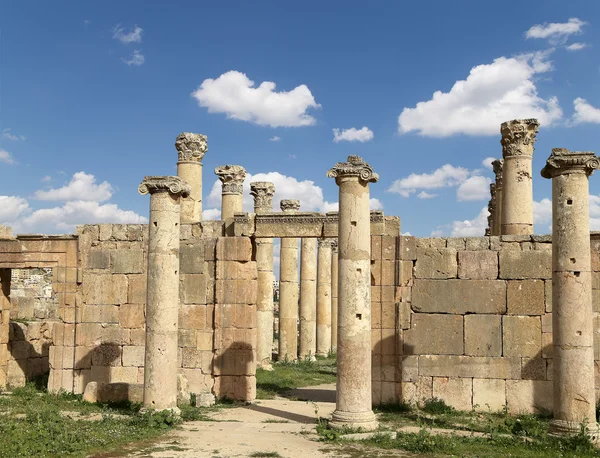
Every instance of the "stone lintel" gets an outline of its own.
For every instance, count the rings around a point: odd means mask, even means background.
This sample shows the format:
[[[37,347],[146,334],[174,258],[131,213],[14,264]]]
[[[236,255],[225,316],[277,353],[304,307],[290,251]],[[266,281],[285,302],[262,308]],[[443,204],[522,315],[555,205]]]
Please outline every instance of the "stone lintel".
[[[563,174],[580,173],[584,173],[588,176],[592,174],[594,170],[600,169],[600,159],[592,152],[584,152],[570,151],[564,148],[554,148],[545,165],[541,172],[542,177],[549,179],[555,176]]]
[[[152,194],[160,192],[168,192],[177,196],[187,197],[191,192],[191,188],[189,184],[178,176],[145,176],[144,179],[138,188],[138,192],[143,195],[146,194]]]
[[[207,135],[185,132],[179,135],[176,140],[175,145],[178,152],[178,162],[192,162],[201,163],[204,156],[207,151]]]

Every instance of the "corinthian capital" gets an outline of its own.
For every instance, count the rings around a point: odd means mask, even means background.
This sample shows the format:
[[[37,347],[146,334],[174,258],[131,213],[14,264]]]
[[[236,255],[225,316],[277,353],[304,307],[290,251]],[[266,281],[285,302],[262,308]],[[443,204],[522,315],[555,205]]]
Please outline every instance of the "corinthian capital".
[[[223,166],[219,166],[215,168],[215,172],[222,184],[222,194],[243,194],[243,182],[246,176],[246,171],[244,167],[237,165],[225,165]]]
[[[327,172],[327,177],[336,179],[336,183],[339,183],[339,178],[352,177],[358,177],[359,180],[366,183],[373,182],[377,182],[379,178],[378,174],[373,171],[373,168],[360,157],[352,155],[348,157],[347,162],[339,162]]]
[[[318,244],[318,248],[332,248],[332,247],[334,243],[334,239],[332,238],[318,238],[317,240]]]
[[[191,187],[187,182],[176,176],[145,176],[144,179],[138,188],[138,192],[143,195],[148,194],[152,194],[160,192],[168,192],[176,196],[187,197],[191,192]]]
[[[280,201],[280,207],[283,212],[290,213],[298,211],[300,208],[300,201],[296,199],[285,199]]]
[[[176,140],[175,145],[178,152],[178,162],[201,162],[207,150],[207,137],[206,135],[184,132],[179,135]]]
[[[582,152],[570,151],[564,148],[554,148],[544,167],[541,172],[542,177],[547,178],[551,178],[557,175],[575,173],[584,173],[588,176],[592,174],[594,170],[600,169],[600,159],[592,152]]]
[[[255,210],[260,210],[270,212],[272,212],[272,204],[273,196],[275,191],[275,187],[273,183],[269,182],[251,182],[250,185],[250,193],[254,198],[254,206]]]
[[[501,142],[504,158],[514,156],[532,156],[537,133],[539,130],[539,122],[535,119],[525,119],[523,120],[512,120],[501,124],[501,133],[502,137]]]
[[[503,166],[504,162],[503,159],[497,159],[492,162],[493,171],[496,177],[496,182],[500,182],[501,183],[503,176]]]

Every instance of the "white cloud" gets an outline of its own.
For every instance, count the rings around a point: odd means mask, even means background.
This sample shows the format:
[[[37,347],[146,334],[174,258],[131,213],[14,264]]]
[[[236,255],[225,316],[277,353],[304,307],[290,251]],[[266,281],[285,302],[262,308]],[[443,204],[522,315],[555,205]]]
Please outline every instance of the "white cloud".
[[[142,43],[142,35],[143,29],[136,25],[129,31],[127,31],[119,24],[113,28],[113,38],[119,40],[122,44],[138,43]]]
[[[587,23],[577,18],[571,18],[565,23],[550,23],[538,24],[533,26],[525,32],[526,39],[535,38],[548,39],[553,44],[563,43],[567,40],[569,36],[582,33],[582,27]]]
[[[581,98],[576,98],[574,101],[574,109],[575,111],[571,119],[571,122],[573,125],[585,123],[591,123],[600,124],[600,109],[595,107],[588,103],[585,99]]]
[[[269,141],[276,142],[281,140],[282,139],[278,136],[274,136],[270,138]]]
[[[379,199],[375,198],[370,198],[370,209],[373,210],[383,210],[383,205]]]
[[[416,196],[420,199],[430,199],[438,196],[437,195],[437,194],[425,192],[426,191],[422,191]]]
[[[540,201],[533,201],[533,209],[534,225],[541,225],[548,224],[547,228],[551,230],[552,214],[552,204],[551,200],[547,198],[544,198]]]
[[[12,133],[12,129],[10,128],[4,128],[2,132],[2,137],[9,140],[14,141],[22,141],[26,140],[26,137],[22,135],[17,135]]]
[[[143,54],[138,50],[134,50],[130,58],[121,58],[122,61],[129,66],[140,66],[144,64],[145,60],[145,58]]]
[[[546,60],[551,51],[540,53],[522,54],[511,58],[503,57],[497,58],[490,64],[483,64],[472,68],[467,79],[455,82],[449,92],[436,91],[430,100],[420,102],[413,108],[404,108],[398,119],[400,134],[416,131],[421,136],[444,137],[456,134],[475,135],[497,135],[502,122],[513,119],[524,118],[537,118],[542,125],[549,125],[563,117],[556,97],[545,99],[538,96],[537,88],[534,82],[536,75],[550,71],[552,67],[551,62]]]
[[[348,129],[341,130],[336,128],[333,129],[334,138],[333,142],[347,141],[351,142],[355,141],[362,142],[366,142],[371,140],[375,137],[373,133],[368,127],[364,126],[360,129],[357,129],[353,127]]]
[[[3,162],[9,164],[14,164],[16,163],[9,152],[1,148],[0,149],[0,162]]]
[[[34,195],[36,199],[50,201],[71,201],[75,200],[100,202],[108,200],[112,195],[112,187],[109,183],[105,181],[97,185],[94,175],[83,172],[76,172],[67,185],[57,189],[43,190],[36,191]]]
[[[483,176],[476,175],[470,177],[460,184],[457,190],[457,201],[490,200],[490,191],[489,186],[491,182],[491,179]]]
[[[482,208],[478,215],[473,220],[453,221],[451,224],[451,237],[460,237],[483,236],[488,225],[487,218],[489,214],[487,206]]]
[[[489,170],[493,170],[493,167],[492,162],[496,160],[496,158],[492,157],[486,157],[481,163],[484,167],[485,168]]]
[[[588,47],[589,46],[585,43],[574,43],[565,47],[568,51],[577,51],[582,50]]]
[[[48,175],[46,176],[44,176],[40,181],[44,183],[50,182],[52,181],[52,177]]]
[[[321,108],[306,85],[300,85],[288,92],[275,92],[276,84],[268,81],[262,82],[258,87],[254,87],[254,81],[250,80],[245,74],[237,71],[229,71],[214,79],[205,79],[201,84],[192,94],[200,106],[207,108],[209,113],[225,113],[227,118],[245,121],[264,126],[277,127],[290,127],[309,126],[315,124],[316,119],[305,112],[311,108]]]
[[[202,219],[205,221],[216,220],[220,220],[221,216],[221,210],[218,208],[213,208],[209,209],[203,210],[202,215]]]
[[[15,196],[0,196],[0,224],[9,225],[30,211],[29,205],[26,199]]]
[[[405,178],[394,181],[387,192],[397,193],[406,197],[420,189],[435,189],[456,186],[466,180],[469,175],[469,170],[462,167],[455,167],[449,164],[446,164],[431,173],[417,174],[414,173]]]

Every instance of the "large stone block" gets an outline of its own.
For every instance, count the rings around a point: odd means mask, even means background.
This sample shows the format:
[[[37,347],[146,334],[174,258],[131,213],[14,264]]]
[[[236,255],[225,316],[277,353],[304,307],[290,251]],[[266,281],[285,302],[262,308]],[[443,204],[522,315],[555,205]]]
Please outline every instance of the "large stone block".
[[[132,274],[144,272],[144,251],[141,249],[129,249],[127,250],[113,250],[111,253],[111,272],[119,274]]]
[[[400,250],[399,256],[401,260],[414,260],[417,258],[416,245],[416,238],[412,236],[401,236],[399,240],[399,252]]]
[[[415,278],[442,279],[457,278],[457,253],[455,249],[441,248],[417,248],[417,258],[414,271]]]
[[[84,255],[84,267],[92,269],[108,269],[110,266],[110,251],[99,249],[92,249]]]
[[[472,379],[468,378],[433,377],[433,396],[440,399],[444,400],[446,404],[451,406],[458,410],[471,410],[473,393],[472,386]]]
[[[528,279],[532,278],[543,279],[549,279],[552,275],[552,255],[551,251],[531,250],[526,251],[516,250],[503,250],[499,252],[499,275],[501,279]]]
[[[204,274],[182,274],[180,277],[181,280],[180,285],[180,299],[183,304],[206,304],[206,279]]]
[[[465,347],[465,354],[472,356],[502,356],[502,335],[501,316],[497,315],[475,315],[467,315],[464,317]]]
[[[137,304],[145,304],[146,300],[147,290],[147,276],[144,274],[137,275],[128,275],[128,303]]]
[[[446,354],[451,355],[462,355],[464,351],[463,344],[463,316],[442,314],[421,314],[417,313],[412,315],[412,328],[404,332],[404,355],[438,354],[442,355]]]
[[[506,313],[506,285],[504,281],[498,280],[433,280],[415,279],[412,294],[412,307],[414,311],[430,313],[452,313],[456,314],[477,313]]]
[[[89,305],[119,305],[127,302],[127,297],[128,289],[127,278],[125,275],[117,274],[110,275],[106,274],[99,275],[94,273],[84,272],[83,279],[83,298],[85,303]]]
[[[503,316],[503,352],[504,356],[533,357],[541,358],[541,318],[538,316]]]
[[[122,304],[119,308],[119,323],[121,327],[126,328],[143,328],[145,324],[145,308],[143,304]]]
[[[192,245],[182,245],[180,249],[180,272],[183,274],[198,274],[204,272],[204,245],[203,241],[199,241],[199,243]]]
[[[424,355],[419,357],[419,376],[439,376],[446,377],[479,378],[516,379],[521,378],[521,358],[485,357],[455,356],[451,355]]]
[[[250,261],[252,256],[252,246],[250,238],[246,237],[221,237],[217,239],[216,252],[216,259],[223,261]]]
[[[493,379],[475,379],[473,381],[473,407],[477,410],[491,412],[496,412],[504,410],[506,403],[506,384],[505,380]]]
[[[507,312],[511,315],[542,315],[545,311],[545,289],[543,280],[535,279],[537,280],[516,280],[507,282]]]
[[[506,398],[508,410],[511,414],[544,413],[552,412],[553,406],[553,385],[552,381],[533,380],[506,380]]]
[[[494,251],[460,251],[458,254],[458,278],[464,279],[496,280],[498,276],[498,253]]]
[[[141,346],[124,346],[122,354],[122,366],[131,366],[144,367],[145,347]]]

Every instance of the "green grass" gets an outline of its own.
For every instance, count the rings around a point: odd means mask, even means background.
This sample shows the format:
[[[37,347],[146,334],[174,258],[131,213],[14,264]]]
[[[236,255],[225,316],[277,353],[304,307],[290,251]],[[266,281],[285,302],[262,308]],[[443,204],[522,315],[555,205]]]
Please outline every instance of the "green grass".
[[[259,458],[279,458],[282,456],[277,452],[255,452],[249,455],[250,457]]]
[[[327,357],[317,357],[317,361],[281,362],[273,363],[273,371],[266,371],[259,368],[256,373],[257,385],[257,399],[271,399],[278,395],[284,395],[292,389],[329,383],[335,383],[336,379],[336,360],[334,355]]]

